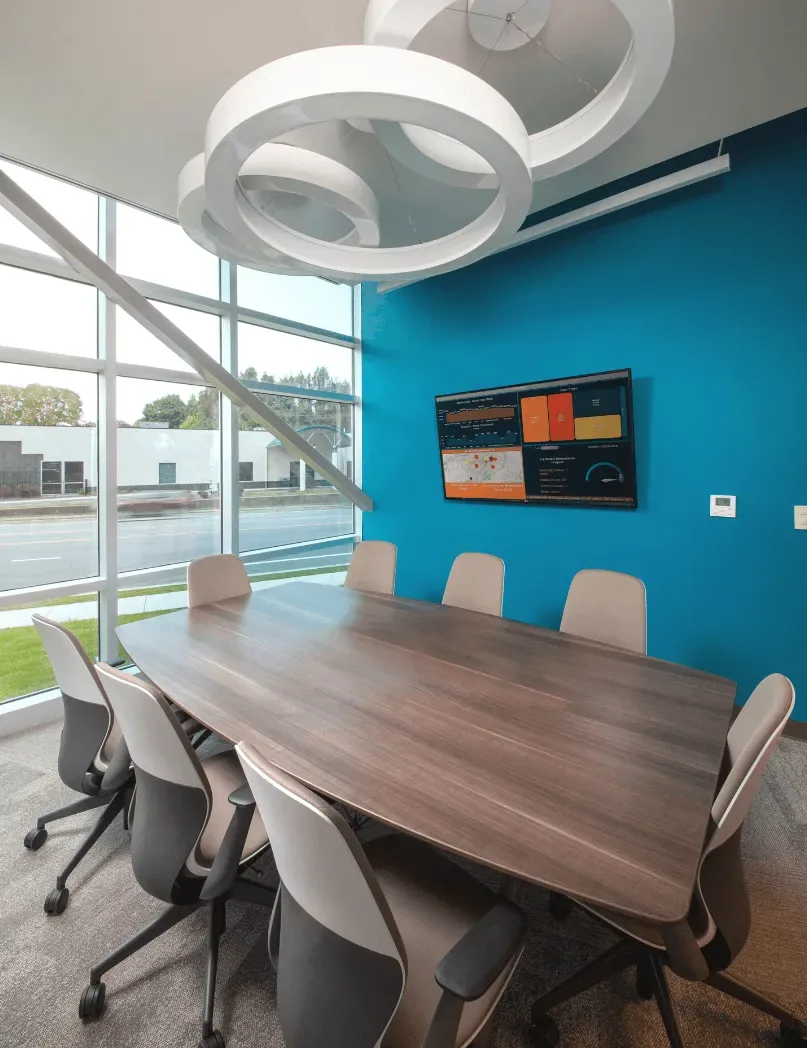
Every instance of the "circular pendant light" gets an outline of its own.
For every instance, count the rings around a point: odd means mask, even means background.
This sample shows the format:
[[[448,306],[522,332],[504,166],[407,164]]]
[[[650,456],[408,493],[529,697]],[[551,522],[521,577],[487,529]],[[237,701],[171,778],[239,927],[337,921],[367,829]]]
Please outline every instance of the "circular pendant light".
[[[589,104],[559,124],[529,136],[529,167],[534,180],[553,176],[583,164],[615,143],[640,119],[655,98],[666,77],[671,62],[674,44],[674,19],[670,0],[611,0],[631,28],[632,40],[624,59],[613,78]],[[451,185],[476,188],[495,188],[498,180],[491,166],[459,144],[433,134],[428,128],[379,123],[372,128],[393,157],[421,175]],[[452,5],[454,0],[370,0],[365,21],[365,44],[407,48],[434,17]],[[513,19],[518,26],[518,4],[514,5]]]
[[[250,253],[273,263],[340,280],[390,280],[433,275],[482,257],[508,241],[525,219],[532,199],[532,182],[527,165],[527,132],[517,112],[497,91],[473,75],[449,62],[405,50],[357,45],[317,49],[284,57],[249,74],[225,94],[211,114],[206,133],[204,186],[207,210],[215,222]],[[283,135],[309,125],[360,117],[417,125],[459,141],[483,159],[495,173],[498,191],[493,201],[480,216],[453,234],[419,244],[393,248],[370,247],[353,243],[332,243],[303,234],[256,208],[239,185],[239,175],[256,152]],[[299,149],[297,183],[304,183],[308,151]]]

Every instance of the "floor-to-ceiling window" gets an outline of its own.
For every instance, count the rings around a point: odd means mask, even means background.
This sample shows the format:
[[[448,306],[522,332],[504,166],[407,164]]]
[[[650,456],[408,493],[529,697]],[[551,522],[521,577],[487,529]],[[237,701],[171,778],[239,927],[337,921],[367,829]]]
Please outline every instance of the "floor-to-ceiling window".
[[[230,550],[243,556],[255,586],[272,585],[292,575],[337,577],[349,557],[358,523],[352,504],[244,411],[239,411],[158,340],[82,280],[55,253],[0,207],[0,702],[47,689],[55,683],[30,618],[37,610],[70,624],[91,655],[113,661],[124,657],[114,632],[115,624],[183,606],[186,562],[204,554]],[[314,278],[279,277],[221,263],[194,245],[173,222],[0,159],[0,166],[72,231],[126,277],[196,343],[235,374],[344,474],[359,479],[359,344],[353,326],[353,289]]]

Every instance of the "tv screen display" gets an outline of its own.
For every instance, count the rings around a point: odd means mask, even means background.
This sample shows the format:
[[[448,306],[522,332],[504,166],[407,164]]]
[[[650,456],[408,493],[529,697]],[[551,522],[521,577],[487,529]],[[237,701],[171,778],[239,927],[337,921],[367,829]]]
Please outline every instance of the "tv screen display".
[[[452,501],[501,501],[530,504],[636,508],[637,500],[633,431],[631,371],[623,370],[439,396],[435,398],[445,497]]]

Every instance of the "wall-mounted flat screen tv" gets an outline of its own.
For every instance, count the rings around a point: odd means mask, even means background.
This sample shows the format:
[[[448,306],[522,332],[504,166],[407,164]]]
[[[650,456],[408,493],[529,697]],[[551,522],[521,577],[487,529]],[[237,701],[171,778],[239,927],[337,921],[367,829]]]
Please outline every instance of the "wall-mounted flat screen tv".
[[[637,500],[634,448],[631,371],[623,370],[445,395],[435,397],[445,498],[460,501],[501,501],[528,504],[636,508]]]

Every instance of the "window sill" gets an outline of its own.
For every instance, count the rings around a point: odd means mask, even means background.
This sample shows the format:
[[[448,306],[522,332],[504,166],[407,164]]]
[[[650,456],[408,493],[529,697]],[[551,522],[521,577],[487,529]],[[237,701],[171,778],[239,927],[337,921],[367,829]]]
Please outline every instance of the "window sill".
[[[62,711],[61,694],[57,688],[18,699],[7,700],[0,704],[0,737],[12,735],[22,731],[61,719]]]

